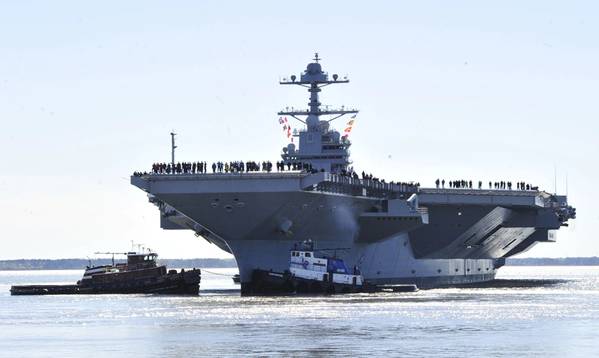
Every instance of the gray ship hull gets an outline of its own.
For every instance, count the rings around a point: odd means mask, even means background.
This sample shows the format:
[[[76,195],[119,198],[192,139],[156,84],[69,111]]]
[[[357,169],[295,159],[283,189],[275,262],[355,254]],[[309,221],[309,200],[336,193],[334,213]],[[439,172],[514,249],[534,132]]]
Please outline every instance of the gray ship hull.
[[[565,200],[542,192],[534,192],[422,189],[416,193],[404,192],[401,187],[345,179],[325,173],[308,174],[293,173],[158,175],[133,176],[131,183],[149,193],[150,200],[160,208],[163,229],[188,229],[234,255],[239,268],[243,292],[252,292],[252,272],[257,269],[282,273],[289,268],[289,251],[300,241],[310,239],[321,249],[335,249],[349,266],[359,266],[366,281],[383,284],[409,283],[424,287],[455,285],[492,280],[506,258],[527,249],[538,242],[554,240],[553,231],[562,225],[555,203],[563,209]]]
[[[354,265],[359,266],[365,281],[374,284],[415,284],[421,288],[427,288],[456,285],[493,280],[502,260],[484,259],[418,259],[414,258],[409,242],[409,235],[404,234],[377,243],[348,245],[341,241],[317,241],[317,247],[338,247],[343,243],[348,250],[339,250],[337,255],[342,257],[350,268]],[[289,268],[289,251],[294,247],[292,242],[274,243],[270,240],[263,240],[254,242],[238,241],[231,241],[230,246],[239,266],[244,291],[251,291],[251,274],[256,269],[277,272],[283,272]]]

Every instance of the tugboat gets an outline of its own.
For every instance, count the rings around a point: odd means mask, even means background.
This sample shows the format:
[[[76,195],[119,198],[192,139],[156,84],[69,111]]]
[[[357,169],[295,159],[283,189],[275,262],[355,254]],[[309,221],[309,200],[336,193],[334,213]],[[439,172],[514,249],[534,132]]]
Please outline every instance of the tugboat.
[[[89,265],[86,269],[82,278],[74,285],[34,285],[12,286],[10,290],[11,295],[43,295],[66,294],[126,294],[145,293],[199,295],[199,284],[201,280],[201,270],[195,269],[185,271],[167,270],[166,265],[158,265],[156,260],[158,256],[154,251],[142,252],[112,253],[112,265],[93,266]],[[114,263],[114,254],[122,254],[127,256],[127,263]]]
[[[357,266],[353,268],[353,272],[350,273],[343,260],[335,257],[327,257],[319,258],[315,256],[313,244],[310,240],[302,244],[303,248],[300,250],[291,250],[290,255],[290,269],[291,279],[296,293],[349,293],[362,292],[364,281],[359,269]]]
[[[343,260],[337,257],[336,252],[344,249],[314,249],[314,244],[310,239],[300,243],[300,249],[296,243],[290,253],[289,269],[282,272],[275,272],[271,270],[265,270],[257,269],[253,271],[252,280],[257,283],[258,292],[269,292],[279,294],[304,294],[308,293],[312,294],[361,293],[390,292],[418,292],[418,287],[413,284],[396,284],[388,283],[384,284],[369,282],[364,279],[358,266],[354,266],[351,272]],[[334,251],[334,256],[321,255],[324,257],[317,257],[315,253],[325,251]]]

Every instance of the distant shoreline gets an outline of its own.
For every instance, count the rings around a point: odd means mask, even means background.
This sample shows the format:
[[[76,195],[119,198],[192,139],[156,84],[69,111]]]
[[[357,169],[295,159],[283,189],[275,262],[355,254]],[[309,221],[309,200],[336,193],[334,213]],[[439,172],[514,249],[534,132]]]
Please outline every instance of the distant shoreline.
[[[506,266],[595,266],[599,265],[599,257],[566,257],[564,258],[508,258],[506,261]]]
[[[76,258],[74,259],[28,259],[6,260],[0,260],[0,271],[29,270],[54,270],[83,269],[90,264],[90,260],[84,259]],[[238,268],[234,259],[200,258],[196,259],[158,259],[159,263],[165,265],[170,268]],[[95,259],[91,260],[91,265],[108,265],[112,263],[111,259],[101,258],[103,259]],[[115,262],[124,262],[124,260],[115,258]]]
[[[82,269],[89,265],[89,259],[19,259],[15,260],[0,260],[0,271],[31,270],[55,270]],[[599,266],[599,257],[570,257],[566,258],[510,258],[506,260],[506,266]],[[160,259],[159,262],[173,268],[238,268],[234,259],[202,258],[194,259]],[[106,265],[111,264],[111,259],[97,259],[92,261],[92,265]],[[116,262],[122,262],[122,260],[116,260]]]

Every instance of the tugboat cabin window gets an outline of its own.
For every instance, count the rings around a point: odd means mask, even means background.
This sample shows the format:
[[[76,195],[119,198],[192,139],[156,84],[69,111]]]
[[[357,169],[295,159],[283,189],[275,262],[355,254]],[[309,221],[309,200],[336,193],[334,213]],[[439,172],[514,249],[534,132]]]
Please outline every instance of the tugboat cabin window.
[[[305,257],[311,257],[311,254],[309,253],[305,253]]]

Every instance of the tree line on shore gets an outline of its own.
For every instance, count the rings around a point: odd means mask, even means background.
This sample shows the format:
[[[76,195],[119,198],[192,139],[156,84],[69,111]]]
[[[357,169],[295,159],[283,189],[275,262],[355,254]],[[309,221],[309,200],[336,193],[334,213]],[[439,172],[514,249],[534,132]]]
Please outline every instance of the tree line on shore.
[[[53,270],[76,269],[82,269],[90,264],[89,259],[19,259],[15,260],[0,260],[0,270]],[[505,261],[507,266],[595,266],[599,265],[599,257],[567,257],[565,258],[509,258]],[[235,259],[201,258],[195,259],[159,259],[159,262],[166,265],[170,268],[237,268]],[[107,265],[111,264],[111,259],[104,258],[100,259],[91,260],[92,265]],[[124,262],[121,260],[116,260],[116,262]]]
[[[91,263],[89,259],[73,258],[69,259],[28,259],[6,260],[0,260],[0,270],[53,270],[76,269],[83,269]],[[159,259],[159,263],[165,265],[169,268],[236,268],[237,266],[234,259],[203,258],[189,259]],[[104,258],[100,259],[91,259],[92,266],[105,265],[110,265],[113,261],[109,258]],[[125,262],[125,260],[115,258],[115,262]]]
[[[508,258],[506,261],[506,265],[511,266],[595,266],[599,265],[599,257],[565,257],[561,258]]]

